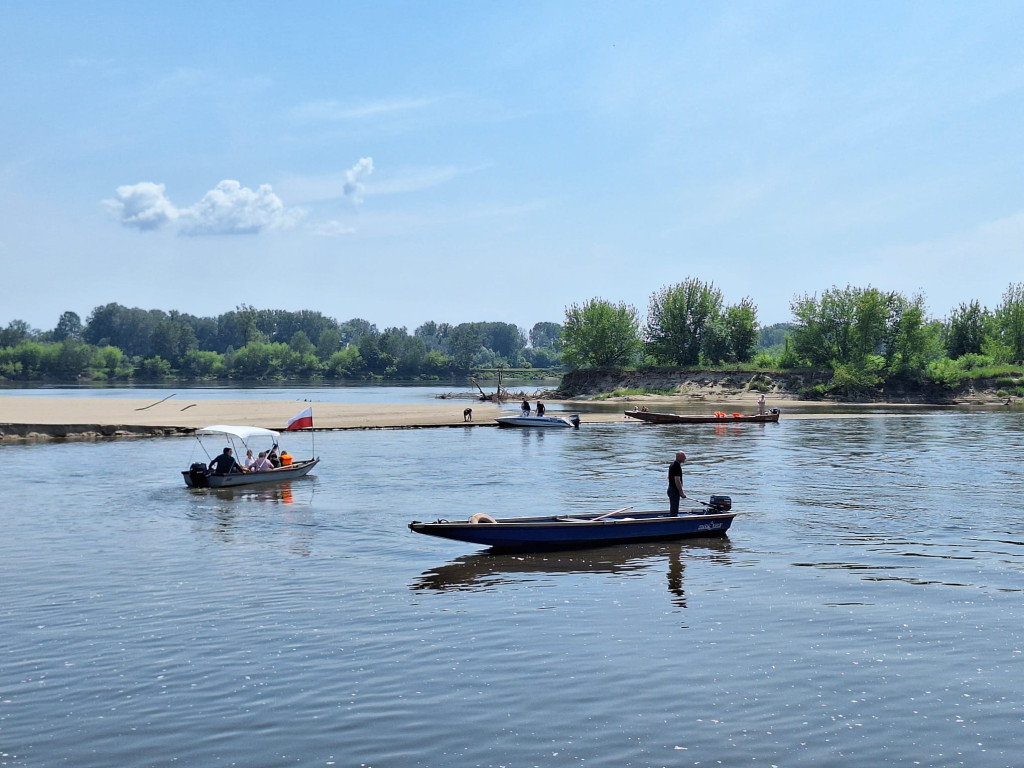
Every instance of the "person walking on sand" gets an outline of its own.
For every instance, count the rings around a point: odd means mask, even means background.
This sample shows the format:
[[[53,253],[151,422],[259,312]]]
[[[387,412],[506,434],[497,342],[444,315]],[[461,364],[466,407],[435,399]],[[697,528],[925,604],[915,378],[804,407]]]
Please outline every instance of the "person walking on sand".
[[[670,514],[678,516],[679,510],[680,498],[687,498],[683,488],[682,471],[682,465],[686,460],[686,454],[682,450],[678,450],[675,455],[675,460],[670,466],[668,474],[668,486],[667,493],[670,503]]]

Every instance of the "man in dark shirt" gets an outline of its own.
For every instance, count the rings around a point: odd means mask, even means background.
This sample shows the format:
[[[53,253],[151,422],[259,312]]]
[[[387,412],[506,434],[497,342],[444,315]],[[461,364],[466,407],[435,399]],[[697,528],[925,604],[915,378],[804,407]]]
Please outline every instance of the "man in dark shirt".
[[[232,449],[229,447],[225,447],[222,453],[216,457],[211,461],[210,468],[213,474],[220,475],[225,475],[234,472],[240,472],[244,471],[232,454]]]
[[[668,474],[668,487],[667,492],[670,503],[670,514],[674,515],[678,515],[679,510],[680,498],[687,498],[683,489],[682,472],[682,465],[686,460],[686,454],[681,449],[675,453],[675,460],[670,466]]]

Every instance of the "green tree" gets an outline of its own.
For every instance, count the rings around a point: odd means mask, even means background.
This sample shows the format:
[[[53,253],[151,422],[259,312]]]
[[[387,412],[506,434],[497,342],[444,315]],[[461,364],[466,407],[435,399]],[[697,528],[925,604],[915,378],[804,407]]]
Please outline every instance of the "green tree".
[[[650,298],[646,331],[649,351],[657,361],[665,364],[690,366],[699,364],[705,334],[709,323],[717,319],[722,312],[722,293],[710,283],[706,284],[694,278],[689,278],[683,282],[662,288]]]
[[[805,296],[794,300],[790,305],[796,320],[790,331],[793,352],[813,366],[834,367],[838,364],[857,364],[865,362],[869,355],[885,354],[892,340],[894,325],[891,321],[899,299],[898,294],[884,293],[874,288],[855,288],[848,286],[844,289],[833,288],[823,293],[820,300],[813,296]]]
[[[94,355],[94,349],[81,341],[72,338],[68,338],[56,345],[57,352],[54,369],[50,373],[57,378],[64,380],[74,380],[87,374]]]
[[[84,329],[79,315],[71,311],[67,311],[62,314],[53,332],[52,337],[53,341],[61,342],[69,339],[74,340],[81,341]]]
[[[540,349],[549,348],[560,352],[563,329],[561,324],[553,322],[536,322],[529,333],[529,338],[530,346],[534,349]]]
[[[744,362],[751,360],[758,343],[758,337],[757,308],[749,298],[743,298],[739,304],[726,307],[723,320],[728,335],[730,354],[735,361]]]
[[[478,325],[474,323],[463,323],[452,328],[448,335],[447,340],[448,353],[455,369],[464,372],[470,368],[474,357],[482,345],[482,339]]]
[[[38,335],[25,321],[19,320],[11,320],[5,329],[0,329],[0,348],[10,347],[14,347]]]
[[[328,376],[335,379],[354,378],[365,372],[366,366],[360,355],[359,349],[354,346],[349,346],[334,353],[327,362],[326,371]]]
[[[170,363],[158,356],[154,356],[144,359],[139,367],[138,372],[139,376],[146,379],[157,380],[169,377],[172,371]]]
[[[481,344],[494,352],[496,356],[504,360],[509,366],[516,366],[520,363],[522,351],[525,347],[526,343],[525,333],[514,324],[499,322],[478,323],[481,337]]]
[[[368,334],[375,335],[379,333],[375,325],[361,318],[353,318],[340,324],[338,329],[341,335],[341,342],[344,347],[350,344],[358,345],[360,340],[363,336]]]
[[[1002,344],[1009,354],[1010,361],[1015,362],[1024,361],[1024,283],[1016,283],[1009,286],[1003,295],[1003,301],[996,311],[997,326]]]
[[[317,342],[316,349],[317,356],[322,360],[329,360],[331,356],[341,348],[341,334],[337,328],[329,328],[322,332]]]
[[[443,350],[447,347],[448,337],[453,327],[446,323],[439,324],[433,321],[428,321],[415,329],[414,336],[423,339],[428,351]]]
[[[210,350],[204,350],[192,349],[187,352],[182,359],[178,371],[184,376],[200,379],[214,378],[223,374],[226,369],[221,353]]]
[[[991,314],[987,309],[983,309],[976,299],[968,303],[962,303],[950,313],[945,329],[945,345],[948,356],[954,360],[966,354],[982,354],[983,349],[991,319]]]
[[[119,348],[110,346],[102,346],[95,349],[91,363],[90,368],[98,378],[110,380],[129,378],[133,372],[130,362]]]
[[[785,343],[786,338],[789,332],[791,325],[790,323],[777,323],[770,326],[762,327],[758,334],[757,346],[761,349],[770,349],[774,347],[782,347]]]
[[[582,305],[574,304],[567,308],[563,332],[563,361],[572,368],[594,368],[625,367],[635,364],[642,348],[639,332],[639,320],[635,307],[622,303],[615,304],[600,298],[594,298]]]
[[[297,330],[290,338],[287,345],[295,352],[300,355],[315,354],[316,348],[304,330]]]
[[[420,374],[427,353],[426,344],[422,338],[414,336],[409,336],[405,327],[392,327],[385,330],[381,337],[380,345],[383,352],[393,360],[393,369],[390,374],[411,378]]]
[[[890,336],[891,340],[886,350],[886,366],[890,374],[905,376],[922,376],[928,364],[942,357],[942,324],[928,319],[923,295],[916,295],[909,301],[898,295],[893,298],[891,315],[892,329]]]

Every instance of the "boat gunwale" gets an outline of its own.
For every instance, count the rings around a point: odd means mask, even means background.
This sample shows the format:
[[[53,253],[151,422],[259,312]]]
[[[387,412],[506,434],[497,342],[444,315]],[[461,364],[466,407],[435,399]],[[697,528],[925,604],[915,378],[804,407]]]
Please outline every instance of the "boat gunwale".
[[[574,515],[542,516],[519,518],[497,518],[494,523],[483,522],[475,523],[468,521],[450,521],[440,520],[432,522],[414,521],[409,524],[410,529],[416,530],[425,526],[430,526],[437,530],[445,529],[480,528],[495,529],[563,526],[567,523],[580,524],[588,526],[598,526],[630,524],[644,524],[680,520],[719,520],[725,518],[734,519],[739,512],[704,513],[699,511],[682,513],[678,515],[660,511],[622,513],[624,517],[608,517],[604,519],[594,519],[597,515],[593,513],[583,513]]]

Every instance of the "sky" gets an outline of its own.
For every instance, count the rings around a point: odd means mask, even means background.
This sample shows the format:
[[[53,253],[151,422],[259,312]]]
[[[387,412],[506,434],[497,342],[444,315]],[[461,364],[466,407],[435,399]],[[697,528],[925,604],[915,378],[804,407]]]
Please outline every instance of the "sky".
[[[524,2],[76,2],[1,0],[0,46],[0,327],[16,319],[48,331],[67,310],[82,318],[107,303],[214,317],[244,304],[260,309],[315,310],[341,321],[360,316],[382,329],[434,322],[564,322],[566,308],[596,298],[633,305],[644,318],[653,293],[691,278],[715,285],[727,305],[752,299],[762,325],[790,321],[792,300],[851,285],[923,296],[933,318],[974,300],[994,310],[1009,286],[1024,279],[1024,2],[806,1]]]

